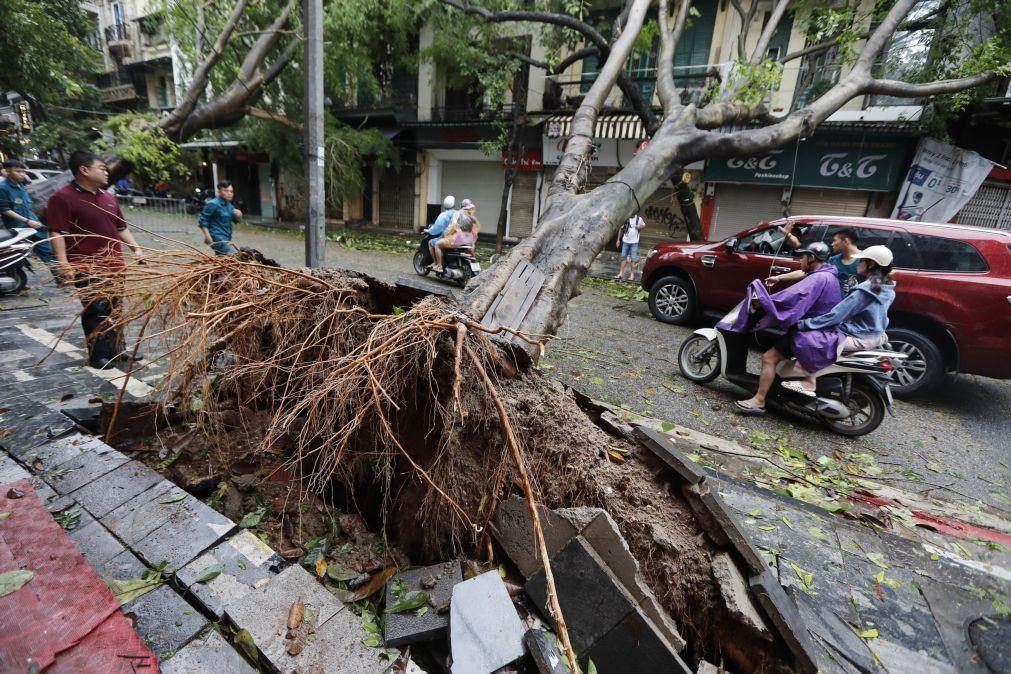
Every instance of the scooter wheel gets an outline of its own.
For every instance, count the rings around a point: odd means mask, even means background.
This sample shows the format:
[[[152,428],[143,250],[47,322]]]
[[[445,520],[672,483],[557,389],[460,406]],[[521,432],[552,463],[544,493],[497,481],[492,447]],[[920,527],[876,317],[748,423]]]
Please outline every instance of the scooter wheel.
[[[851,412],[850,416],[844,419],[823,419],[826,426],[838,434],[851,437],[865,435],[875,430],[881,423],[885,414],[885,403],[881,394],[871,387],[861,384],[856,384],[852,387],[847,405]]]
[[[0,291],[0,294],[15,294],[21,292],[27,285],[28,281],[25,271],[19,267],[20,268],[9,269],[0,273],[1,274],[10,278],[15,282],[15,286],[6,291]]]
[[[430,268],[425,266],[425,256],[422,250],[418,250],[414,256],[413,261],[413,266],[414,270],[418,275],[426,276],[430,273]]]
[[[697,334],[693,334],[684,341],[679,349],[677,361],[681,374],[686,378],[697,383],[707,383],[719,376],[721,369],[721,357],[718,342]]]

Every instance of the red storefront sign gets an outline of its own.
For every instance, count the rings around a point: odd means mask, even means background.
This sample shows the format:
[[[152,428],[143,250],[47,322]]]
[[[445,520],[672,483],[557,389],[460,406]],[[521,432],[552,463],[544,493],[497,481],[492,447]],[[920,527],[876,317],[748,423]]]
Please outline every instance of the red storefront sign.
[[[520,171],[539,171],[543,169],[543,156],[540,149],[529,149],[521,153],[503,151],[502,156],[502,163],[505,168],[516,168]]]

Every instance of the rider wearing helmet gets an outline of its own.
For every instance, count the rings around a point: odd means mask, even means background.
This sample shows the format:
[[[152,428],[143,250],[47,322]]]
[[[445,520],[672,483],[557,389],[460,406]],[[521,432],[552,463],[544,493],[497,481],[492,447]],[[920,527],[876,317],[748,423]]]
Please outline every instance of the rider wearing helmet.
[[[435,258],[435,250],[436,246],[443,236],[447,228],[451,222],[456,212],[454,209],[455,203],[455,197],[451,195],[447,195],[443,202],[443,212],[437,217],[435,222],[425,231],[433,237],[429,241],[430,250],[433,261]]]
[[[765,314],[757,325],[749,325],[747,313],[742,311],[734,323],[721,322],[718,327],[734,332],[744,332],[751,329],[779,328],[787,331],[762,357],[762,367],[758,390],[752,398],[736,402],[737,410],[743,414],[758,415],[765,413],[765,399],[775,380],[777,364],[794,356],[809,373],[821,369],[834,360],[834,354],[827,364],[823,362],[824,345],[819,331],[798,333],[797,324],[803,319],[823,315],[840,302],[841,294],[835,267],[827,262],[832,250],[824,242],[813,242],[796,250],[805,277],[791,287],[770,295],[759,279],[749,284],[747,306],[754,302],[761,306]]]

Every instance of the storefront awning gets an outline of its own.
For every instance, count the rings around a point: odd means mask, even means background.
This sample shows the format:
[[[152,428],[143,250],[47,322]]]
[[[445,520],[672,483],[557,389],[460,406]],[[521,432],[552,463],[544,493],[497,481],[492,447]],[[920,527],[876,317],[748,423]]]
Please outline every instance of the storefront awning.
[[[598,117],[595,127],[594,134],[595,139],[625,139],[640,140],[646,137],[645,131],[638,116],[634,114],[601,113]],[[544,135],[550,138],[562,138],[570,135],[573,116],[572,114],[550,116],[545,122]]]
[[[185,142],[179,146],[186,149],[196,149],[203,148],[220,149],[241,147],[244,143],[238,140],[203,139]]]

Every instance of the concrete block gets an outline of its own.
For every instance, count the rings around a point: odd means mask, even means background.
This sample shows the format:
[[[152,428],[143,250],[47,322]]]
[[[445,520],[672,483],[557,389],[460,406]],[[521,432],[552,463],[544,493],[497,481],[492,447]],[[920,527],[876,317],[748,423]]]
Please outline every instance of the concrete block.
[[[582,537],[576,537],[562,550],[552,558],[551,563],[560,605],[565,616],[571,642],[577,653],[585,652],[598,640],[609,632],[630,613],[637,608],[638,602],[628,594],[618,580],[608,570],[606,565]],[[526,591],[546,618],[551,621],[547,605],[546,581],[542,570],[530,578],[525,587]]]
[[[693,674],[678,655],[667,647],[660,635],[645,619],[641,612],[635,611],[630,613],[617,625],[593,645],[582,657],[593,661],[598,671],[603,673],[633,671],[639,674]]]
[[[463,580],[459,562],[447,562],[442,564],[401,572],[391,578],[386,587],[385,606],[390,607],[395,602],[393,589],[398,583],[403,584],[406,592],[423,590],[429,594],[429,610],[421,616],[416,616],[411,612],[386,614],[385,621],[384,638],[387,646],[399,646],[442,638],[449,627],[449,612],[439,613],[434,607],[448,605],[452,597],[453,587]],[[434,582],[434,587],[424,588],[421,582],[427,579]]]
[[[110,472],[128,461],[127,457],[103,443],[90,452],[79,454],[47,471],[43,475],[43,479],[56,491],[61,494],[69,494]]]
[[[163,585],[123,605],[124,614],[135,616],[135,630],[161,660],[176,652],[207,625],[206,619],[167,585]]]
[[[220,619],[224,616],[226,607],[240,600],[256,588],[263,585],[279,572],[284,561],[249,530],[242,530],[208,551],[177,571],[176,575],[179,580],[205,609]],[[208,568],[221,563],[225,567],[218,576],[206,583],[195,582]]]
[[[209,629],[205,635],[193,640],[160,666],[161,674],[207,674],[211,673],[232,674],[255,674],[256,670],[248,664],[232,645],[227,642],[215,629]]]
[[[156,565],[163,560],[169,560],[169,568],[180,569],[232,531],[235,526],[233,522],[196,499],[189,496],[176,503],[159,503],[159,505],[175,506],[175,510],[166,522],[153,531],[133,546],[134,551],[149,564]],[[171,497],[167,496],[158,500],[167,502]]]
[[[526,579],[541,570],[543,564],[539,557],[534,541],[533,523],[525,499],[514,495],[502,502],[498,507],[494,516],[491,530],[496,540]],[[540,519],[549,557],[564,547],[578,532],[570,522],[544,506],[538,506],[538,514]]]
[[[450,639],[453,674],[487,674],[507,665],[524,655],[524,629],[501,578],[497,571],[490,571],[458,584],[453,588],[450,612]]]
[[[812,673],[817,671],[812,640],[803,623],[795,606],[784,592],[775,575],[769,569],[749,579],[749,585],[753,595],[774,627],[787,644],[794,656],[796,671]]]
[[[572,671],[563,661],[564,654],[561,650],[555,635],[544,630],[530,629],[525,633],[524,642],[539,674],[568,674]]]
[[[362,641],[367,635],[362,626],[360,618],[351,611],[343,610],[336,614],[318,629],[314,639],[308,642],[302,653],[295,657],[286,655],[289,661],[299,659],[300,663],[295,671],[304,672],[320,672],[324,674],[376,674],[387,671],[391,664],[399,654],[397,651],[384,648],[373,648],[363,645]]]
[[[684,446],[685,441],[679,441],[665,434],[643,426],[636,426],[634,432],[638,441],[678,474],[680,478],[689,484],[700,484],[707,476],[703,468],[686,457],[684,450],[690,448]]]
[[[138,461],[129,461],[72,493],[73,498],[96,518],[102,518],[118,506],[146,491],[163,480],[159,474]]]
[[[682,490],[707,534],[718,545],[731,545],[745,563],[750,575],[763,573],[769,568],[762,553],[754,546],[750,539],[737,523],[732,512],[719,495],[710,489],[708,481],[704,481],[698,484],[687,487]]]
[[[761,637],[768,639],[773,638],[756,606],[752,602],[747,582],[735,563],[728,553],[722,552],[712,555],[712,572],[718,584],[725,603],[731,614]]]

